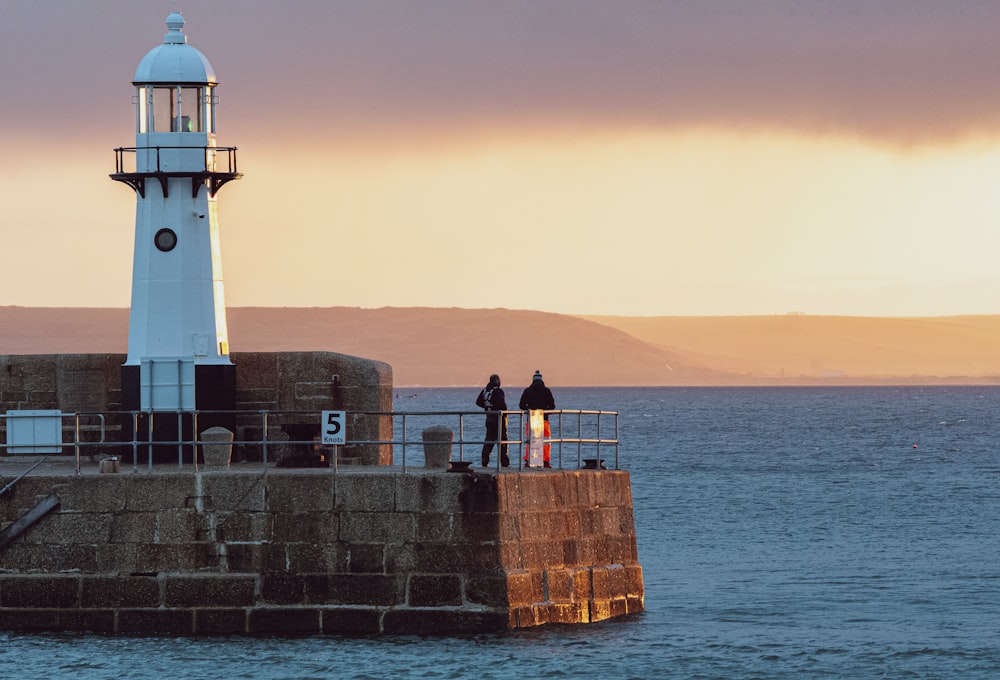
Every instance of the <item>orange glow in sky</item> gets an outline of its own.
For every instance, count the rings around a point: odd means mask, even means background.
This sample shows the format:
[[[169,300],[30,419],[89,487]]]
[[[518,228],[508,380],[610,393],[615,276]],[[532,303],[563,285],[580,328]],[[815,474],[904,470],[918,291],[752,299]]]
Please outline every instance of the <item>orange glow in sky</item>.
[[[219,209],[227,302],[231,306],[364,306],[501,307],[587,314],[676,315],[762,314],[935,315],[1000,312],[1000,104],[986,88],[1000,52],[982,22],[1000,20],[1000,10],[958,1],[946,17],[935,3],[888,2],[886,16],[832,2],[760,3],[777,13],[769,18],[740,16],[728,3],[622,3],[545,3],[551,14],[592,11],[595,20],[538,15],[532,4],[480,5],[439,2],[415,5],[294,2],[287,4],[231,1],[190,9],[184,33],[213,63],[219,82],[219,144],[237,146],[244,178],[219,192]],[[0,49],[29,51],[14,73],[0,75],[14,111],[0,127],[0,182],[5,260],[0,270],[0,306],[128,306],[135,195],[106,176],[114,170],[112,148],[134,144],[131,76],[141,56],[160,41],[171,4],[101,0],[57,17],[25,2],[10,20],[23,35]],[[897,52],[887,51],[874,36],[906,6]],[[649,23],[703,30],[701,39],[644,35]],[[437,32],[429,36],[400,29],[401,14]],[[786,28],[772,26],[782,6],[815,9],[790,13]],[[571,40],[593,29],[592,55]],[[941,84],[933,105],[923,105],[928,85]],[[461,25],[465,35],[440,43],[455,30],[443,18]],[[264,34],[271,47],[246,49]],[[831,50],[843,32],[854,42]],[[522,66],[539,59],[538,74]]]

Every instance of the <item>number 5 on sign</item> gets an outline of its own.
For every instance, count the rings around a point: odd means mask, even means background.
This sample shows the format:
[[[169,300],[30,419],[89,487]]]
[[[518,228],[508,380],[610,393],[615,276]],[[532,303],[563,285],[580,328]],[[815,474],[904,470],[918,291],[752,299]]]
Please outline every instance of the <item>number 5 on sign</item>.
[[[322,445],[342,445],[346,444],[346,420],[344,411],[322,411]]]

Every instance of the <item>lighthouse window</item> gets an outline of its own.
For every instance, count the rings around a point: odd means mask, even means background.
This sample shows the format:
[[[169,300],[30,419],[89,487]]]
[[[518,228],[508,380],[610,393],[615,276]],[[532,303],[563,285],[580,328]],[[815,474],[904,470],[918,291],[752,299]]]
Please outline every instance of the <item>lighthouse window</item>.
[[[176,105],[175,98],[175,88],[169,87],[154,87],[152,101],[152,128],[153,132],[169,132],[174,131],[175,114],[174,111]]]
[[[204,108],[202,87],[152,87],[152,106],[151,115],[153,132],[203,132]]]
[[[137,91],[137,97],[138,111],[137,109],[138,124],[137,129],[140,134],[145,134],[147,131],[147,95],[145,87],[139,87]]]
[[[180,126],[179,130],[182,132],[201,132],[203,128],[202,123],[202,101],[201,88],[183,87],[180,90]]]
[[[175,232],[167,227],[162,229],[158,230],[154,236],[154,243],[158,250],[165,252],[173,250],[177,243],[177,237]]]

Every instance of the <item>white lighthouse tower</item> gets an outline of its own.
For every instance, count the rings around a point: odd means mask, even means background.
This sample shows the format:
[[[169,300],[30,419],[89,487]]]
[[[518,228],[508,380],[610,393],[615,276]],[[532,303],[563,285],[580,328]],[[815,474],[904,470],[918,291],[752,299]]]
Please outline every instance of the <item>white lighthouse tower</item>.
[[[110,178],[130,185],[136,192],[135,239],[127,358],[122,370],[122,403],[125,410],[178,412],[234,409],[235,400],[235,369],[230,360],[220,250],[217,195],[223,185],[242,176],[236,169],[236,148],[216,145],[216,78],[211,65],[200,51],[187,44],[182,15],[175,13],[168,15],[163,43],[147,53],[135,71],[136,147],[116,148],[117,168]],[[199,429],[221,422],[198,421]]]

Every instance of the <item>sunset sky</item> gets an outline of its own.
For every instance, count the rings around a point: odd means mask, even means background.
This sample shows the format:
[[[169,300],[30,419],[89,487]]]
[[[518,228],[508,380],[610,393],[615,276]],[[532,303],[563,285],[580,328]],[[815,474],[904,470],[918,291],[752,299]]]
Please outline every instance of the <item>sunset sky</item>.
[[[219,78],[218,143],[238,147],[242,179],[219,192],[219,207],[227,300],[230,306],[500,307],[586,314],[655,315],[835,314],[908,316],[1000,312],[1000,2],[955,0],[697,1],[563,0],[452,1],[222,0],[177,2],[14,0],[4,3],[0,32],[0,201],[3,238],[0,305],[126,307],[129,303],[135,199],[133,191],[107,177],[114,169],[113,147],[135,145],[132,75],[143,54],[162,42],[167,14],[183,11],[189,43],[205,53]]]

